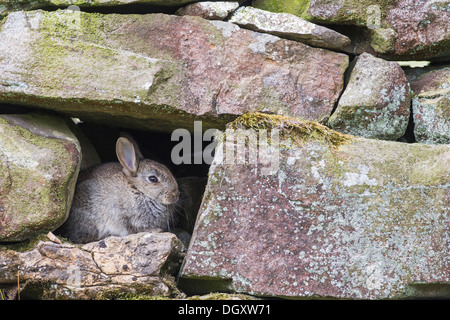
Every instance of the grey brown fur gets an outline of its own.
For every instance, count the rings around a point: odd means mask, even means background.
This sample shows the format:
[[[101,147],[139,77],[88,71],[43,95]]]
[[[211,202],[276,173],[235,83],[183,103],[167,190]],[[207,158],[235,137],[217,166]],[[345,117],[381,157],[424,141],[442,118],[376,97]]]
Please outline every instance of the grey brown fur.
[[[79,177],[69,218],[58,231],[63,236],[76,243],[85,243],[99,240],[109,236],[123,236],[134,233],[159,229],[164,231],[168,230],[169,223],[173,217],[174,206],[179,197],[177,182],[167,167],[157,162],[143,158],[137,145],[131,137],[122,137],[117,140],[116,151],[120,163],[106,163],[84,172]],[[152,182],[156,178],[157,182]]]

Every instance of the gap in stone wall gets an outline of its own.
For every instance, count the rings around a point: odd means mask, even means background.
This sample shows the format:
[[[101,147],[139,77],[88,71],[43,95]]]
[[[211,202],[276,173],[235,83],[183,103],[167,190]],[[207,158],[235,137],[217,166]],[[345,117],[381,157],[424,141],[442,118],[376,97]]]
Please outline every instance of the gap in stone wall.
[[[171,158],[171,152],[174,146],[181,142],[177,141],[171,141],[171,132],[144,131],[118,127],[107,126],[91,122],[83,121],[77,125],[84,133],[97,151],[102,163],[114,161],[118,161],[115,152],[115,144],[121,132],[126,132],[132,135],[138,144],[144,157],[164,164],[170,169],[176,178],[191,176],[206,177],[208,173],[209,165],[203,162],[202,164],[190,164],[174,164]],[[210,142],[204,142],[205,145]],[[190,158],[193,159],[193,153]]]
[[[148,14],[155,13],[174,14],[176,10],[182,7],[170,6],[159,6],[144,4],[124,4],[126,5],[106,6],[88,6],[90,7],[79,6],[80,11],[89,13],[112,14]],[[66,6],[45,6],[39,9],[47,11],[55,11],[61,9],[63,10],[69,8]]]
[[[177,180],[179,189],[181,193],[172,227],[183,230],[191,234],[193,230],[194,225],[206,185],[209,169],[209,165],[203,161],[200,165],[193,162],[194,154],[190,153],[191,163],[185,164],[175,164],[171,158],[172,149],[183,140],[171,141],[172,132],[144,131],[103,125],[92,122],[86,122],[82,121],[78,126],[91,143],[100,158],[101,163],[114,162],[118,161],[115,151],[116,142],[122,131],[130,134],[136,141],[144,158],[156,161],[166,165]],[[194,151],[193,142],[193,134],[191,137],[191,151]],[[210,142],[203,142],[203,150]]]
[[[398,139],[397,140],[397,141],[402,142],[411,143],[415,143],[417,142],[414,134],[414,122],[412,106],[410,108],[410,114],[408,124],[404,135]]]
[[[28,107],[19,105],[3,103],[0,103],[0,114],[20,114],[30,112],[33,110],[29,108]]]

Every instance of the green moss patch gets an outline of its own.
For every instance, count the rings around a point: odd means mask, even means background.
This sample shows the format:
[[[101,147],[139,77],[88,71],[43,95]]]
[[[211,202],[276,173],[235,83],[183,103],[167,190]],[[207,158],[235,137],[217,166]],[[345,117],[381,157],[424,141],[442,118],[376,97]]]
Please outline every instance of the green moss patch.
[[[316,122],[292,118],[280,115],[265,114],[263,113],[256,112],[252,113],[247,113],[241,116],[229,124],[229,129],[251,129],[256,130],[265,129],[270,130],[275,128],[280,129],[280,138],[286,139],[290,139],[294,142],[299,145],[305,141],[310,139],[323,141],[335,148],[352,140],[352,136],[340,133],[332,130],[327,127]]]
[[[27,252],[33,250],[40,241],[49,241],[49,240],[45,233],[40,233],[35,236],[30,238],[23,241],[18,242],[4,243],[0,242],[0,251],[10,250],[18,252]]]
[[[283,1],[273,0],[257,0],[252,3],[253,6],[263,10],[279,13],[289,13],[301,17],[306,13],[308,9],[310,4],[310,0],[287,0]]]

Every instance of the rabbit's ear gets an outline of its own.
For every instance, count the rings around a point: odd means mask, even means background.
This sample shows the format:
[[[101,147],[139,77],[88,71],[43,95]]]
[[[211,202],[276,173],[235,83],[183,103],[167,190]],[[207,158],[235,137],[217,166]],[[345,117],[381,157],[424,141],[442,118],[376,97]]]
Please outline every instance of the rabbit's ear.
[[[131,141],[124,137],[120,137],[117,141],[116,146],[116,153],[119,160],[124,169],[132,176],[136,175],[138,168],[138,162],[139,160],[136,153],[135,146]]]
[[[137,143],[134,139],[129,133],[125,132],[121,132],[120,135],[120,137],[123,137],[127,139],[133,144],[135,152],[136,155],[138,160],[143,160],[144,158],[141,152]]]

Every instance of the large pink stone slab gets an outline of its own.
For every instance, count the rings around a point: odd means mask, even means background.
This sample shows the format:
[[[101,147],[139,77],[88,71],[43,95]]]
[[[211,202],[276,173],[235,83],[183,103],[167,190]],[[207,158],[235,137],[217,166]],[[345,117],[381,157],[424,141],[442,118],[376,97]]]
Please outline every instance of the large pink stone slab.
[[[209,171],[209,180],[179,282],[185,290],[193,292],[226,290],[264,296],[278,296],[292,298],[384,299],[388,298],[449,296],[450,268],[448,261],[450,234],[449,226],[450,190],[450,145],[438,145],[410,144],[345,136],[342,142],[336,132],[303,122],[283,119],[274,126],[280,130],[279,166],[275,173],[262,175],[261,164],[236,164],[219,161],[221,152],[217,153]],[[258,121],[253,125],[268,127],[268,121]],[[229,148],[237,147],[232,141]]]

